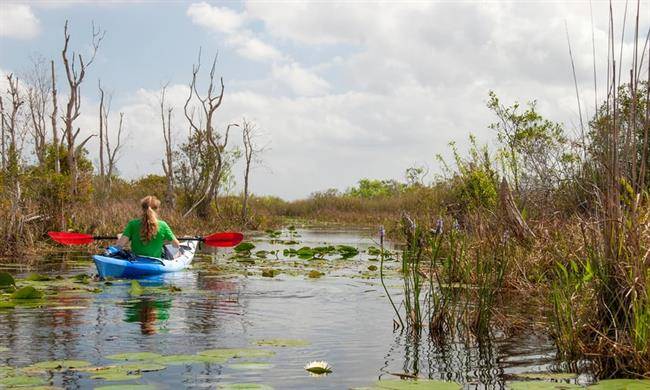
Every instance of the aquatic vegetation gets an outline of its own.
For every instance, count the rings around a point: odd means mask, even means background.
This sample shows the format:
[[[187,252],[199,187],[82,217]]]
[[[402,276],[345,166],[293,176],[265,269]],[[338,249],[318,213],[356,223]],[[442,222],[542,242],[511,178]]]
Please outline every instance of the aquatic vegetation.
[[[202,351],[198,353],[198,355],[211,357],[231,359],[229,358],[255,358],[270,357],[276,354],[274,351],[259,349],[233,348],[224,348],[222,349],[214,349]]]
[[[187,354],[180,354],[178,355],[170,355],[162,356],[153,360],[153,362],[160,364],[167,365],[186,365],[208,363],[221,364],[226,362],[230,357],[222,356],[193,355]]]
[[[138,361],[153,360],[162,357],[162,355],[156,353],[148,352],[130,352],[126,353],[122,353],[106,356],[107,359],[114,360],[134,361]]]
[[[321,272],[316,270],[311,270],[307,275],[308,277],[313,279],[315,278],[319,278],[323,276],[325,274]]]
[[[48,281],[52,280],[52,278],[46,275],[44,275],[36,273],[29,273],[25,278],[25,280],[30,281]]]
[[[255,344],[259,346],[284,347],[302,347],[309,346],[310,342],[305,340],[295,339],[283,339],[280,338],[276,339],[264,339],[256,341]]]
[[[222,384],[218,385],[217,389],[230,390],[273,390],[273,387],[267,385],[254,383],[232,383],[230,384]]]
[[[129,291],[129,295],[134,296],[138,296],[143,294],[144,293],[144,289],[137,280],[132,280],[131,283],[131,287]]]
[[[506,388],[513,390],[564,390],[579,389],[583,389],[583,387],[574,384],[542,381],[518,381],[514,382],[507,382]]]
[[[153,385],[143,384],[129,384],[127,385],[110,385],[104,386],[94,387],[95,390],[155,390],[157,386]]]
[[[371,389],[376,390],[384,390],[382,389],[391,390],[460,390],[463,386],[455,382],[451,382],[438,380],[421,379],[415,380],[381,380],[376,382]]]
[[[269,268],[267,269],[263,269],[262,272],[262,276],[265,277],[273,278],[274,277],[281,273],[281,271],[274,269]]]
[[[6,272],[0,272],[0,289],[3,289],[8,287],[15,286],[15,281],[11,274],[10,274]]]
[[[578,375],[574,373],[554,373],[541,372],[537,373],[524,373],[514,374],[515,377],[525,379],[532,379],[549,380],[547,379],[556,380],[562,380],[575,379]]]
[[[37,290],[31,286],[26,286],[16,290],[16,291],[11,294],[11,298],[17,300],[26,300],[39,299],[43,297],[43,293]]]
[[[249,242],[242,242],[233,248],[233,250],[237,253],[242,255],[244,254],[249,255],[251,251],[251,250],[255,248],[255,245]]]
[[[378,267],[374,265],[371,265],[366,268],[370,271],[377,271],[378,269]]]
[[[46,370],[63,370],[80,368],[87,367],[91,365],[89,362],[81,360],[55,360],[51,361],[48,361],[36,363],[29,366],[23,369],[27,371],[34,372]]]
[[[310,362],[304,367],[306,371],[310,372],[311,373],[319,375],[322,374],[327,374],[332,372],[332,368],[327,361],[313,361],[311,362]]]
[[[11,376],[0,378],[0,386],[7,387],[25,387],[38,386],[43,385],[47,383],[43,378],[34,376],[17,375],[15,376]]]
[[[650,379],[639,380],[641,379],[606,379],[599,382],[590,386],[588,386],[588,390],[645,390],[650,388]]]

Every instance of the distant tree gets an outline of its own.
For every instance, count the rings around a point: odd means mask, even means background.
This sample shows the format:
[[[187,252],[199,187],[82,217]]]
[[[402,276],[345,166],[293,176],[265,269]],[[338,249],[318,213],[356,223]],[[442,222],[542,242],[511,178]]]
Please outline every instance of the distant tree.
[[[249,177],[251,166],[259,159],[259,155],[264,151],[264,148],[257,145],[255,141],[258,130],[255,123],[248,121],[244,118],[242,121],[242,134],[244,150],[245,171],[244,174],[244,187],[242,203],[242,219],[243,223],[247,222],[248,203],[249,193]]]
[[[174,160],[171,125],[173,108],[165,105],[165,99],[167,84],[163,86],[161,91],[160,104],[160,113],[161,117],[163,134],[165,143],[165,157],[162,161],[162,165],[166,180],[165,202],[172,208],[174,208],[176,204],[174,172]]]

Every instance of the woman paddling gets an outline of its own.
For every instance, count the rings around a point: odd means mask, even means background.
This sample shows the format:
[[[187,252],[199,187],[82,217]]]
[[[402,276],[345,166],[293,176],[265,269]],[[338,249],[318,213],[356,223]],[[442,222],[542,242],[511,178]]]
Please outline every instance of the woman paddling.
[[[163,257],[163,246],[166,241],[171,241],[175,248],[179,248],[180,244],[167,223],[157,218],[156,212],[161,202],[154,196],[147,196],[141,200],[141,205],[143,214],[141,219],[134,219],[129,221],[123,233],[117,242],[117,246],[124,247],[130,242],[131,246],[131,251],[138,256],[144,256],[160,258]]]

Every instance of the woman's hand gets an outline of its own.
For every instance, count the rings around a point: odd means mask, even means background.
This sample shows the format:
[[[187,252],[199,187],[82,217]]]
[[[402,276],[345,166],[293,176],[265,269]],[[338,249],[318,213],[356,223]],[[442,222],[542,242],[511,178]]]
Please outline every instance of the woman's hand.
[[[119,236],[118,234],[118,239],[116,243],[116,245],[122,248],[124,248],[130,241],[128,237],[122,234],[120,234]]]

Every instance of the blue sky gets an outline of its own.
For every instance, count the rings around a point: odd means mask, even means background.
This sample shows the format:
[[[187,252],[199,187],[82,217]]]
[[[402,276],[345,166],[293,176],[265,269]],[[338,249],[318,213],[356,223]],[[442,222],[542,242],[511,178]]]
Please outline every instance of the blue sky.
[[[575,132],[578,116],[566,40],[565,21],[569,28],[586,116],[593,108],[592,71],[591,22],[589,2],[200,2],[44,1],[36,2],[3,1],[0,5],[0,73],[25,74],[34,55],[56,59],[59,70],[64,20],[70,20],[71,48],[87,53],[92,21],[107,33],[83,86],[82,114],[77,124],[86,135],[97,131],[98,78],[112,94],[111,124],[123,111],[128,143],[121,153],[118,168],[128,179],[162,171],[159,160],[163,149],[157,104],[161,85],[169,83],[168,102],[175,107],[173,127],[176,144],[182,142],[188,130],[182,112],[193,63],[201,46],[205,69],[215,52],[219,53],[217,73],[225,78],[226,94],[215,124],[221,128],[244,117],[255,122],[261,131],[259,142],[268,147],[252,177],[252,191],[292,199],[332,187],[344,189],[363,177],[403,179],[405,170],[412,165],[426,166],[432,174],[438,171],[435,154],[450,155],[448,143],[454,141],[464,148],[471,132],[482,142],[493,142],[494,135],[486,128],[494,119],[485,107],[488,91],[493,89],[505,102],[537,100],[542,113]],[[598,72],[604,86],[607,39],[607,7],[605,2],[593,1]],[[647,34],[649,23],[648,1],[641,1],[641,31]],[[620,34],[625,2],[615,2],[616,36]],[[623,57],[631,58],[632,34],[629,15]],[[59,90],[65,95],[64,76],[59,75]],[[89,143],[91,158],[96,159],[96,144]],[[237,191],[241,184],[238,176],[232,191]],[[233,171],[241,177],[239,164]]]

